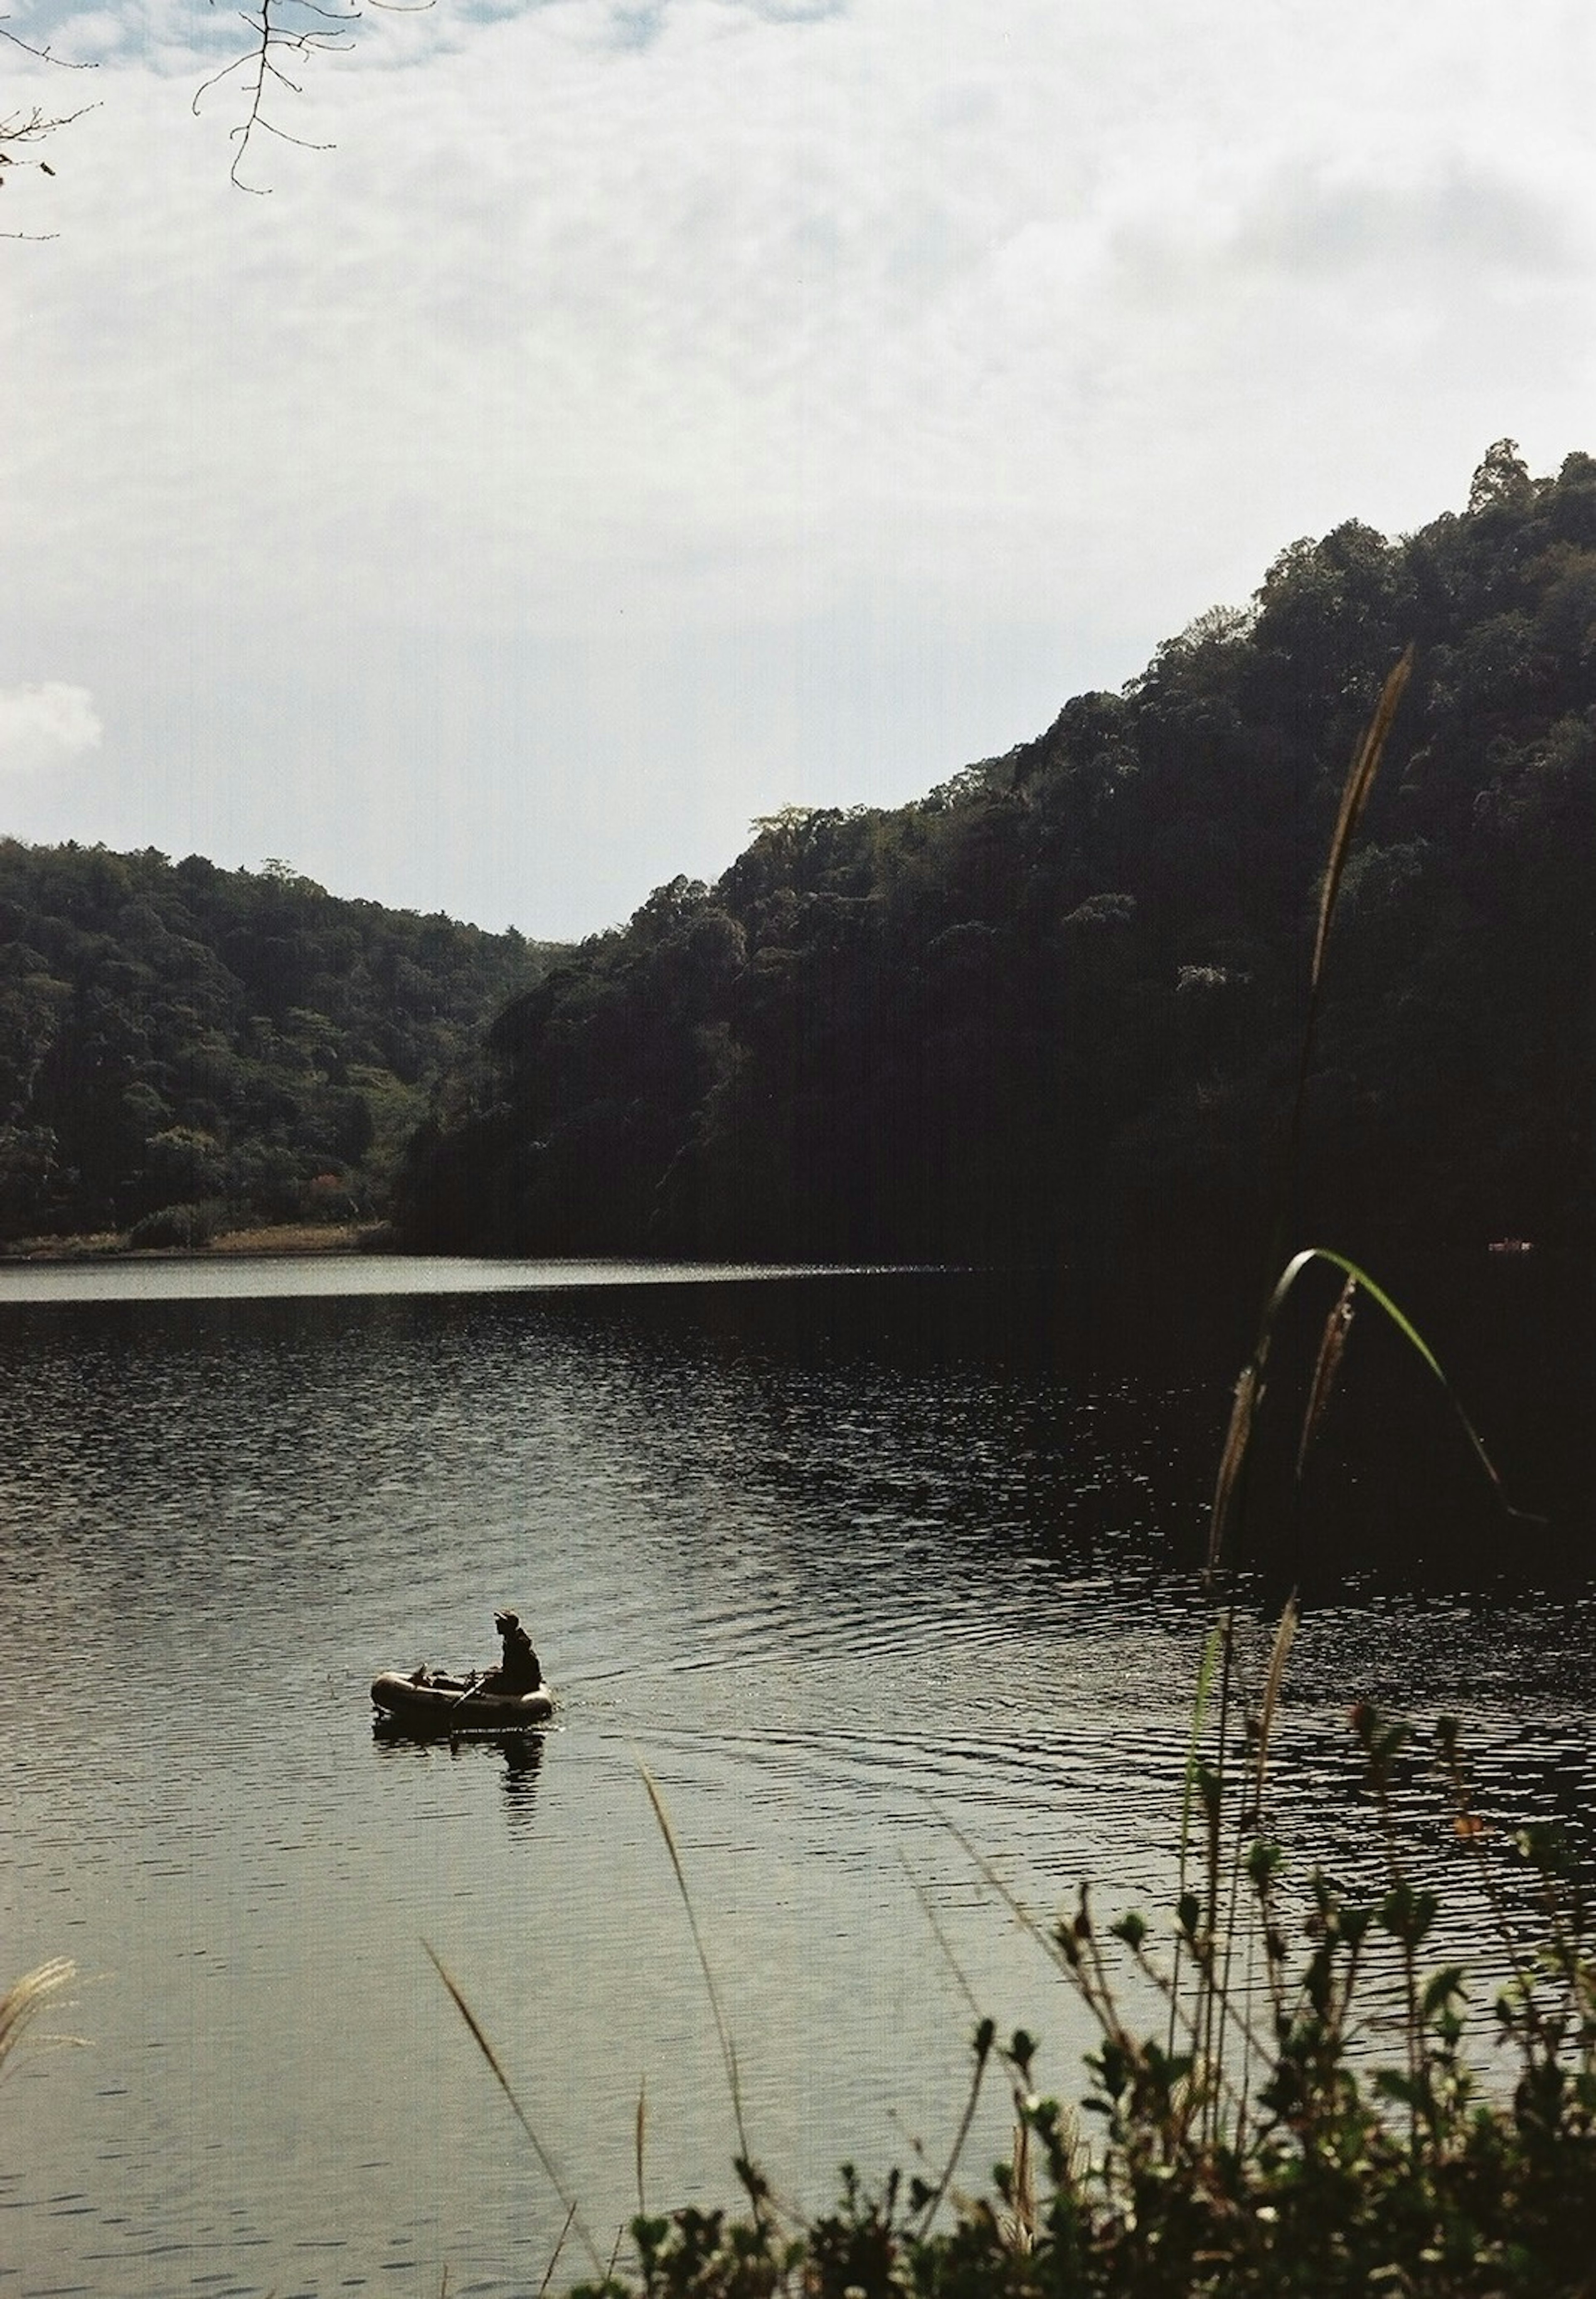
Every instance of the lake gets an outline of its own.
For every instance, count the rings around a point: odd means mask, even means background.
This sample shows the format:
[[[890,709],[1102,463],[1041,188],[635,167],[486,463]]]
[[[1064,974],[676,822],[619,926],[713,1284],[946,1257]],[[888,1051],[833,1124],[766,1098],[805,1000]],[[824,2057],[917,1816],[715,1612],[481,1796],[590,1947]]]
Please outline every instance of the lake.
[[[321,1259],[0,1269],[0,1492],[4,1978],[61,1954],[80,1968],[66,2025],[86,2047],[26,2053],[0,2081],[0,2295],[431,2295],[536,2293],[567,2213],[428,1961],[435,1950],[478,2014],[602,2262],[636,2202],[638,2128],[649,2205],[727,2200],[736,2135],[711,2009],[644,1772],[659,1785],[736,2052],[752,2146],[781,2193],[819,2205],[849,2156],[873,2176],[947,2147],[968,2087],[971,2004],[1042,2036],[1041,2079],[1072,2097],[1088,2035],[1065,1988],[995,1892],[987,1868],[1045,1918],[1093,1876],[1106,1904],[1157,1903],[1173,1872],[1193,1682],[1209,1614],[1195,1568],[1227,1392],[1225,1367],[1063,1337],[1067,1323],[958,1274],[747,1272]],[[1315,1592],[1295,1653],[1277,1769],[1282,1830],[1294,1857],[1368,1863],[1367,1818],[1349,1808],[1343,1709],[1352,1697],[1465,1715],[1488,1813],[1581,1815],[1596,1800],[1596,1596],[1586,1568],[1435,1571],[1358,1555]],[[555,1727],[521,1745],[417,1745],[373,1736],[367,1685],[378,1667],[486,1663],[503,1605],[522,1612],[561,1698]],[[1461,1851],[1416,1789],[1409,1810],[1419,1865],[1461,1888]],[[1007,2145],[1004,2101],[994,2088],[966,2165],[972,2179]],[[555,2281],[592,2271],[573,2228]]]

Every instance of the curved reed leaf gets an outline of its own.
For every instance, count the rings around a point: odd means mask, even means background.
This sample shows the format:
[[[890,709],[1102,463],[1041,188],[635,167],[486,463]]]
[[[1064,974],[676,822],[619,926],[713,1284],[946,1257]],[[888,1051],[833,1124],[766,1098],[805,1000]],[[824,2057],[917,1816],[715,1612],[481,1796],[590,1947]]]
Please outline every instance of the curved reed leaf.
[[[1544,1520],[1509,1504],[1499,1473],[1441,1363],[1411,1319],[1359,1264],[1331,1248],[1316,1247],[1301,1249],[1286,1265],[1266,1303],[1253,1354],[1240,1377],[1212,1510],[1206,1571],[1210,1579],[1218,1570],[1248,1452],[1262,1379],[1278,1314],[1304,1270],[1320,1261],[1342,1272],[1344,1280],[1342,1302],[1355,1285],[1377,1305],[1438,1382],[1460,1425],[1467,1443],[1505,1514],[1517,1521],[1539,1523]]]

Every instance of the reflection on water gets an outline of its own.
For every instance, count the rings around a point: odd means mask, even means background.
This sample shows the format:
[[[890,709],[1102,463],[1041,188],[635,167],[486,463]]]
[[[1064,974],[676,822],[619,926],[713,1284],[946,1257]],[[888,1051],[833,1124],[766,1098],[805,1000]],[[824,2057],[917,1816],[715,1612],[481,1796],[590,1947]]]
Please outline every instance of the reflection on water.
[[[722,2198],[735,2137],[701,1976],[638,1766],[659,1780],[736,2038],[754,2144],[786,2188],[819,2201],[844,2155],[873,2166],[944,2145],[963,2101],[968,2011],[918,1896],[993,2017],[1041,2030],[1048,2080],[1068,2088],[1087,2038],[1036,1954],[996,1905],[960,1835],[1043,1912],[1090,1873],[1117,1896],[1155,1894],[1169,1878],[1202,1602],[1192,1573],[1224,1384],[1129,1374],[973,1316],[969,1291],[935,1278],[544,1288],[511,1290],[151,1299],[16,1303],[0,1328],[9,1440],[0,1459],[0,1721],[6,1735],[3,1932],[10,1970],[70,1953],[87,1974],[72,2019],[93,2049],[29,2060],[0,2097],[0,2292],[406,2292],[536,2290],[563,2214],[432,1971],[429,1943],[468,1996],[603,2245],[635,2204],[634,2114],[646,2087],[650,2202]],[[1354,1697],[1467,1714],[1488,1818],[1588,1811],[1596,1784],[1596,1610],[1588,1584],[1428,1595],[1376,1581],[1310,1611],[1296,1654],[1279,1772],[1287,1842],[1367,1863],[1367,1816],[1348,1812],[1344,1706]],[[502,1603],[521,1610],[561,1697],[554,1728],[512,1744],[387,1740],[372,1733],[366,1687],[377,1667],[484,1663]],[[1420,1869],[1458,1886],[1458,1849],[1416,1786],[1407,1801]],[[997,2108],[974,2162],[1004,2151]]]
[[[526,1830],[533,1825],[537,1786],[544,1758],[547,1733],[540,1730],[498,1737],[462,1735],[453,1739],[436,1732],[420,1736],[385,1718],[374,1720],[372,1736],[378,1759],[387,1763],[409,1765],[417,1784],[426,1781],[428,1763],[456,1764],[486,1764],[495,1775],[503,1797],[503,1811],[508,1827]]]

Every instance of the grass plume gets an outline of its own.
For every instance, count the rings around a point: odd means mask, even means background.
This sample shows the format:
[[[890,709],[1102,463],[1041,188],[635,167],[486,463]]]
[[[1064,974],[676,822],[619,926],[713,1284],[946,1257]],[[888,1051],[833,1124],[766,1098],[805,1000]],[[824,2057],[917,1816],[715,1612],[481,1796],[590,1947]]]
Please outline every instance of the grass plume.
[[[0,2069],[21,2046],[44,2006],[59,1996],[76,1977],[76,1964],[70,1959],[58,1957],[46,1961],[19,1978],[0,1996]],[[33,2041],[43,2044],[82,2046],[86,2038],[50,2033],[35,2036]]]
[[[1316,936],[1309,975],[1310,994],[1317,999],[1322,982],[1325,956],[1339,892],[1358,826],[1370,793],[1398,708],[1415,665],[1415,647],[1410,643],[1386,677],[1374,713],[1353,757],[1342,793],[1322,882]]]
[[[1348,1275],[1325,1324],[1301,1428],[1294,1471],[1294,1481],[1300,1487],[1304,1475],[1308,1456],[1328,1407],[1348,1340],[1356,1303],[1358,1279]]]

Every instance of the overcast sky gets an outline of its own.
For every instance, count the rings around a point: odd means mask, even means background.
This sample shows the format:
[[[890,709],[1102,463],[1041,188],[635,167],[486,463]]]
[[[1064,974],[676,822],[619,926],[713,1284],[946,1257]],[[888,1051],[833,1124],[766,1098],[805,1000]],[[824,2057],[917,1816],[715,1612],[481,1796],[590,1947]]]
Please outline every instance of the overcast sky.
[[[713,877],[746,842],[751,818],[787,803],[894,803],[1043,729],[1071,693],[1120,685],[1201,610],[1245,602],[1282,546],[1354,515],[1395,535],[1461,503],[1484,447],[1509,434],[1537,472],[1596,444],[1596,12],[1583,0],[555,0],[368,14],[349,55],[297,62],[272,118],[323,152],[257,136],[230,185],[239,79],[191,100],[242,29],[223,0],[111,0],[96,10],[12,0],[10,27],[97,69],[67,75],[0,52],[5,109],[97,107],[49,143],[55,177],[8,169],[0,224],[54,237],[0,239],[0,827],[21,837],[203,852],[230,867],[279,856],[335,891],[563,938],[618,922],[676,872]]]

